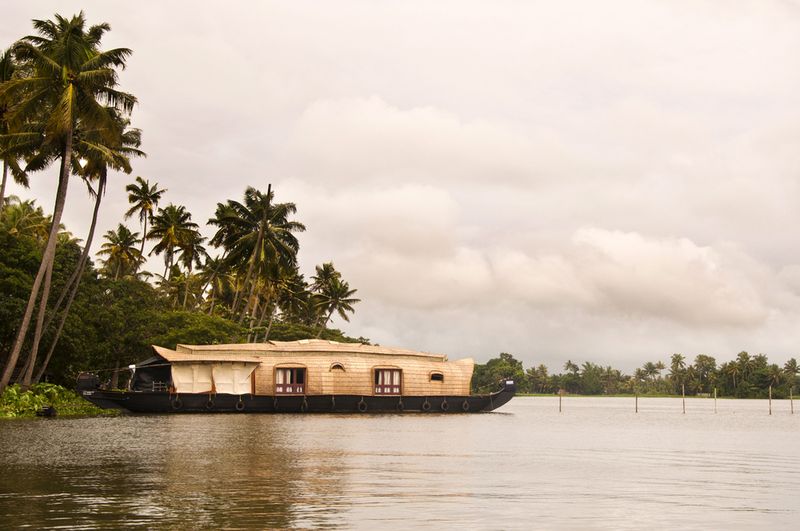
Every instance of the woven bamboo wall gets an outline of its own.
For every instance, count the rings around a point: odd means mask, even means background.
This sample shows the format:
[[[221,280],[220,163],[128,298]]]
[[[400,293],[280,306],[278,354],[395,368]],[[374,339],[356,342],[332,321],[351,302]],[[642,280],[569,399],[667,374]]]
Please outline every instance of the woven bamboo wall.
[[[261,357],[261,364],[254,373],[256,394],[269,395],[274,394],[274,374],[276,368],[287,367],[305,367],[307,376],[306,395],[330,394],[343,395],[372,395],[374,378],[373,372],[374,368],[396,368],[402,370],[402,394],[407,395],[433,396],[446,395],[468,395],[470,391],[470,382],[475,363],[470,359],[449,362],[431,359],[383,355],[349,355],[338,353],[331,355],[320,353],[300,355],[293,352],[291,356],[267,354]],[[430,375],[435,372],[443,373],[444,381],[430,381]],[[334,363],[343,366],[345,370],[332,369]]]

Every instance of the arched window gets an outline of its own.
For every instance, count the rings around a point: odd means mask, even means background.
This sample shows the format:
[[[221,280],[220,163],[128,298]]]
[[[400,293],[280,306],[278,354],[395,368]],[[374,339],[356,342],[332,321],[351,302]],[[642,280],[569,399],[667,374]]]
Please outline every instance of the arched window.
[[[332,364],[330,368],[330,372],[337,372],[335,371],[341,372],[345,372],[345,369],[343,364],[338,362],[336,362]]]
[[[439,372],[432,372],[430,375],[430,381],[435,382],[442,382],[444,381],[444,377],[443,373]]]

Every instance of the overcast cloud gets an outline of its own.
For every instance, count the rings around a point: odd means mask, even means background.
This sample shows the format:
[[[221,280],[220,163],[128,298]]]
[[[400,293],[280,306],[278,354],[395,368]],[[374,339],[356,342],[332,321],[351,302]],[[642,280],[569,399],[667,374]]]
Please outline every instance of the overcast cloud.
[[[470,2],[466,1],[208,2],[4,1],[0,40],[5,45],[32,31],[30,19],[85,11],[90,21],[111,23],[105,47],[126,46],[135,50],[121,84],[140,99],[132,123],[143,130],[146,159],[135,162],[135,173],[169,188],[165,200],[186,205],[200,224],[212,216],[216,202],[240,197],[248,184],[264,190],[271,182],[279,200],[295,202],[308,231],[301,235],[301,268],[310,275],[314,265],[331,259],[363,300],[351,323],[334,322],[348,333],[384,344],[486,360],[504,350],[527,362],[559,369],[567,359],[611,364],[627,370],[680,351],[690,358],[704,352],[725,361],[741,350],[766,353],[777,363],[797,355],[800,342],[800,207],[800,68],[800,6],[796,1],[595,0]],[[114,177],[101,216],[101,233],[116,226],[127,207],[124,187],[133,177]],[[74,182],[64,222],[78,236],[86,233],[91,204],[83,186]],[[34,176],[31,191],[12,190],[51,209],[55,168]]]

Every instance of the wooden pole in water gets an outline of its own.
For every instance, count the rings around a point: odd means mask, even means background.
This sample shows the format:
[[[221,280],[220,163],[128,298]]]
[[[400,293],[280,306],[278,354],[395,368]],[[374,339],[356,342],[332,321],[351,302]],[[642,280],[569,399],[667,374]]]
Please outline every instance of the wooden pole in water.
[[[638,413],[638,392],[636,392],[635,395],[635,413]]]
[[[772,387],[770,384],[769,389],[769,415],[772,415]]]
[[[717,389],[715,386],[714,391],[714,412],[716,415],[717,411]]]
[[[790,408],[791,414],[794,414],[793,401],[793,390],[794,386],[790,387]]]
[[[686,385],[682,384],[682,413],[684,414],[686,413],[685,400],[685,386]]]
[[[562,411],[562,403],[563,389],[559,389],[559,413],[563,412]]]

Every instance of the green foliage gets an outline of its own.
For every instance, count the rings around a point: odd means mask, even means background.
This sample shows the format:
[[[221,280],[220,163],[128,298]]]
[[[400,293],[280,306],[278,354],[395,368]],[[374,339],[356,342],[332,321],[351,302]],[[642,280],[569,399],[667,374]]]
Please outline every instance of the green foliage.
[[[241,342],[246,334],[246,329],[224,318],[186,311],[168,311],[157,315],[158,322],[152,324],[159,331],[150,338],[151,343],[174,349],[177,344],[193,344],[197,345],[212,344],[235,343]]]
[[[515,381],[520,392],[529,392],[530,390],[525,374],[522,362],[514,358],[511,354],[505,353],[501,353],[498,358],[494,358],[490,360],[485,364],[476,364],[472,382],[472,387],[475,392],[484,392],[496,390],[501,380],[510,379]]]
[[[8,386],[0,396],[0,418],[34,417],[39,410],[46,406],[53,406],[57,411],[59,416],[69,416],[107,414],[109,413],[94,406],[72,391],[63,387],[48,383],[34,384],[28,391],[22,391],[18,385]]]
[[[275,322],[270,332],[269,339],[277,341],[292,341],[304,339],[310,339],[316,337],[318,333],[318,329],[312,326],[297,323]],[[339,329],[324,329],[320,337],[322,339],[346,343],[362,343],[369,344],[369,340],[362,337],[356,339],[345,336]]]
[[[519,391],[523,393],[554,393],[562,391],[568,393],[587,395],[611,395],[636,393],[654,396],[680,395],[684,388],[686,395],[710,395],[716,389],[719,396],[747,398],[766,398],[772,385],[772,396],[779,399],[788,397],[791,390],[798,391],[800,368],[795,358],[788,360],[783,367],[769,363],[765,355],[750,356],[746,351],[738,354],[735,360],[722,364],[718,369],[715,358],[705,355],[698,355],[693,363],[688,363],[682,354],[672,354],[668,375],[663,375],[666,365],[662,362],[647,362],[631,376],[609,366],[603,367],[587,361],[580,366],[568,360],[561,374],[550,374],[546,365],[535,366],[522,373],[522,363],[514,359],[510,354],[504,353],[484,364],[476,364],[472,384],[473,392],[483,392],[496,389],[499,381],[509,377],[515,379]]]
[[[41,250],[34,240],[27,238],[17,238],[6,232],[0,230],[0,294],[0,360],[4,357],[13,341],[19,317],[23,313],[25,305],[41,255]]]

